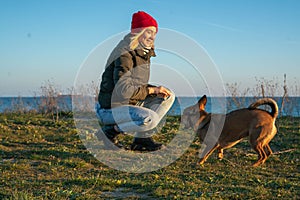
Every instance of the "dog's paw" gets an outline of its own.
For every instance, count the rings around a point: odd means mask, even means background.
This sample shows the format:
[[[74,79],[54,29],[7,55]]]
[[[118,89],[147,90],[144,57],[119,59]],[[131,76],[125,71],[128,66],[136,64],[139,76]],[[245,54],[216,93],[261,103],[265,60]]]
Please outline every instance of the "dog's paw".
[[[202,166],[204,165],[205,160],[202,159],[198,161],[197,164],[197,165]]]
[[[224,155],[219,153],[218,155],[218,159],[221,160],[224,158]]]
[[[204,164],[202,163],[201,165],[198,161],[196,164],[195,162],[195,168],[201,169],[204,168]]]
[[[260,163],[259,161],[255,163],[251,166],[254,167],[259,167],[261,165],[261,161]]]

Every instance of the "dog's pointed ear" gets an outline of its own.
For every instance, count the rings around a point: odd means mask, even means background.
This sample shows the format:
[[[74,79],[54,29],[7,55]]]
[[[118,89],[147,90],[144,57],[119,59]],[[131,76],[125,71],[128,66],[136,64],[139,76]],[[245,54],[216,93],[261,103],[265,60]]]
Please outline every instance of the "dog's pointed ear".
[[[207,99],[206,95],[204,95],[199,99],[198,103],[199,107],[200,110],[204,110],[207,102]]]

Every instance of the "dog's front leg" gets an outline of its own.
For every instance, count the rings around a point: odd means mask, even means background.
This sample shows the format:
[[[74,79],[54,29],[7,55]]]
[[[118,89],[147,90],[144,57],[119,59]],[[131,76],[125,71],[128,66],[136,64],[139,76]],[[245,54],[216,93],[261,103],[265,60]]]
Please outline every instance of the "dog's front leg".
[[[218,150],[218,156],[219,160],[222,160],[224,156],[223,154],[223,150],[224,149],[220,148]]]
[[[199,165],[203,165],[204,163],[207,159],[213,152],[215,150],[221,145],[217,144],[216,145],[212,147],[212,145],[207,145],[204,149],[202,153],[199,155],[201,156],[198,162]]]

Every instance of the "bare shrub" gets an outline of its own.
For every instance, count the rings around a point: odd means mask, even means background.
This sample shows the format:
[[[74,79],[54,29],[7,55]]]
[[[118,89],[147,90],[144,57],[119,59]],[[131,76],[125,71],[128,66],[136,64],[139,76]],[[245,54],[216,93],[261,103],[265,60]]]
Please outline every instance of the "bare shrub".
[[[240,84],[236,83],[226,84],[227,94],[229,95],[227,103],[228,110],[236,109],[247,106],[250,95],[253,100],[255,100],[259,98],[266,97],[274,98],[278,103],[279,109],[279,116],[288,115],[293,116],[296,112],[299,117],[300,113],[300,107],[299,103],[298,98],[294,97],[293,98],[290,96],[295,96],[299,97],[300,95],[299,80],[295,80],[293,84],[288,84],[287,77],[285,73],[284,75],[283,84],[281,84],[278,78],[269,79],[263,78],[255,78],[256,83],[253,89],[247,88],[240,88]],[[264,109],[268,109],[267,105]]]
[[[281,88],[278,86],[280,86],[279,81],[277,78],[274,78],[270,80],[266,79],[262,77],[263,78],[257,78],[256,76],[256,85],[253,92],[254,97],[271,97],[280,96],[280,94],[282,94]]]
[[[230,83],[232,84],[227,83],[226,85],[227,95],[228,93],[227,106],[228,110],[238,109],[244,107],[244,106],[247,102],[247,98],[251,95],[250,94],[251,89],[249,88],[242,89],[240,88],[240,84],[236,83]]]
[[[288,114],[292,116],[293,114],[299,116],[300,116],[300,104],[299,100],[300,96],[300,80],[294,79],[292,83],[290,84],[289,85],[288,89],[288,93],[286,101],[283,108],[283,112]]]
[[[95,104],[97,101],[99,90],[99,84],[95,83],[97,82],[92,81],[91,83],[83,84],[85,85],[80,85],[75,88],[72,88],[72,96],[73,110],[74,112],[74,108],[77,112],[90,112],[95,106]]]
[[[54,83],[49,80],[48,79],[40,88],[41,95],[40,97],[40,101],[38,104],[38,112],[42,113],[43,114],[50,114],[54,120],[58,121],[59,119],[59,106],[57,98],[60,93],[56,86],[55,87]]]
[[[12,99],[11,104],[11,108],[10,112],[13,112],[22,114],[28,112],[28,108],[27,108],[26,104],[21,96],[19,96],[17,97]]]

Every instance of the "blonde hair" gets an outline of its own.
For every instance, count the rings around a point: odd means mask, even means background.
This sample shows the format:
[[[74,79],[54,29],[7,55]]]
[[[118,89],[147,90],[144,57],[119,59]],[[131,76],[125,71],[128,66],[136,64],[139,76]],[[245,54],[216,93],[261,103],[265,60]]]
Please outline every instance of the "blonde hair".
[[[138,47],[139,43],[139,39],[144,33],[146,29],[147,31],[147,28],[153,29],[154,27],[156,33],[156,28],[154,26],[152,27],[153,26],[149,27],[141,29],[142,30],[136,33],[132,33],[133,37],[132,35],[131,40],[129,47],[130,47],[130,50],[134,50]],[[154,43],[152,47],[153,49],[154,47]]]

